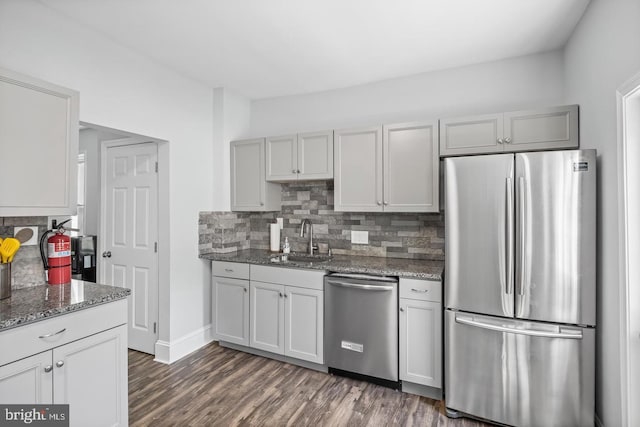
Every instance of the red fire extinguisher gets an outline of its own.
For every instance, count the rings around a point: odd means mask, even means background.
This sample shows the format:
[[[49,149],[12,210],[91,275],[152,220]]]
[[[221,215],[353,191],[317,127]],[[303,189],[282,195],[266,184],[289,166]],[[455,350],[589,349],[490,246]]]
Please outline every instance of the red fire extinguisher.
[[[66,284],[71,282],[71,240],[69,236],[64,234],[66,230],[63,226],[68,220],[56,225],[55,219],[52,224],[52,229],[46,231],[42,236],[40,240],[40,251],[45,271],[45,275],[49,284],[54,285]],[[55,233],[47,239],[47,256],[44,255],[44,240],[49,233]]]

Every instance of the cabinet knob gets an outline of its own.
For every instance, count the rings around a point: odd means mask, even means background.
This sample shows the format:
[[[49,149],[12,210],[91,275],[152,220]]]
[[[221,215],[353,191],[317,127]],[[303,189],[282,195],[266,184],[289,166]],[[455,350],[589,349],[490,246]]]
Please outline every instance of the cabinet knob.
[[[56,366],[60,368],[61,367],[64,365],[64,361],[62,360],[60,360],[56,362]]]
[[[244,292],[246,293],[247,292],[247,288],[245,286],[244,288]]]
[[[385,201],[383,204],[386,206],[389,204],[388,201]]]
[[[260,206],[264,206],[264,202],[260,202]]]
[[[401,308],[399,309],[402,313],[403,312],[405,311],[403,307],[399,307]]]
[[[285,292],[284,297],[287,298],[288,298],[288,296]]]
[[[377,205],[380,206],[382,205],[382,202],[381,201],[377,201]]]
[[[283,295],[280,291],[279,295],[281,299],[283,296]]]
[[[48,373],[52,371],[53,367],[52,365],[47,365],[46,367],[45,365],[44,372]]]
[[[497,141],[498,144],[503,144],[503,140],[502,138],[498,138]]]
[[[299,174],[302,172],[298,169],[297,172]]]
[[[511,143],[512,139],[509,137],[508,137],[504,139],[504,143]]]
[[[292,173],[296,174],[294,173],[297,173],[296,169],[294,169],[293,168]]]

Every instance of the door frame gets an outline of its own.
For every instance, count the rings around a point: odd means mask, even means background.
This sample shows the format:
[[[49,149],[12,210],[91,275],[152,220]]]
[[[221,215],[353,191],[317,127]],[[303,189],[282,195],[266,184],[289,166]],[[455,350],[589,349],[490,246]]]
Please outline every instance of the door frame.
[[[631,224],[640,212],[640,188],[630,188],[630,185],[640,186],[637,179],[640,175],[636,170],[634,154],[640,155],[640,125],[637,120],[627,119],[629,115],[640,113],[640,72],[621,85],[617,92],[617,140],[618,162],[619,268],[620,293],[619,297],[620,327],[620,359],[621,409],[622,425],[638,425],[640,421],[640,411],[634,411],[634,404],[640,396],[640,378],[633,378],[631,364],[635,360],[640,360],[640,352],[632,346],[632,335],[634,327],[640,324],[640,312],[632,310],[631,302],[640,295],[632,286],[640,277],[640,267],[636,267],[638,254],[640,255],[640,236],[633,236],[628,233],[632,230]],[[635,367],[637,372],[640,367]]]
[[[158,355],[158,345],[162,342],[169,342],[170,318],[170,235],[169,160],[169,141],[128,133],[121,139],[104,141],[100,142],[100,192],[99,227],[100,233],[103,237],[106,232],[106,169],[107,149],[112,147],[145,143],[153,143],[157,145],[158,177],[158,270],[158,331],[155,354]],[[101,242],[97,256],[97,276],[101,282],[104,278],[102,259],[101,255],[104,250],[103,238]],[[81,123],[86,126],[109,131],[113,129],[94,125]]]

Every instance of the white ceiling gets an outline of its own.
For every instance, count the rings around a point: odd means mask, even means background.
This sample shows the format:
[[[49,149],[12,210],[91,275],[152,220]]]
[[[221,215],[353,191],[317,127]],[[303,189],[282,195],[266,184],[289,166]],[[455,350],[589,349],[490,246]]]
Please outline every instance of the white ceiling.
[[[96,30],[111,39],[185,75],[213,87],[229,87],[253,99],[329,90],[425,72],[553,50],[564,46],[590,0],[108,0],[39,0],[44,4]]]

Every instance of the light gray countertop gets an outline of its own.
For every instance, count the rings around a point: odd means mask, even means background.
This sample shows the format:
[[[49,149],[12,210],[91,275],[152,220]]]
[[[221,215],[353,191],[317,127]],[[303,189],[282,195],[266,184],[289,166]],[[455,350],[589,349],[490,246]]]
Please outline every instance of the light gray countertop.
[[[264,250],[250,249],[226,254],[218,253],[201,254],[200,258],[210,260],[279,266],[293,268],[300,268],[324,270],[332,272],[353,273],[360,273],[378,275],[396,276],[408,278],[435,280],[441,280],[444,268],[444,261],[395,258],[335,255],[329,261],[312,263],[291,261],[275,263],[270,260],[277,254]]]
[[[56,316],[125,298],[131,293],[130,289],[99,284],[72,279],[72,283],[63,285],[41,285],[12,290],[11,298],[0,300],[0,331],[11,328],[28,324]]]

